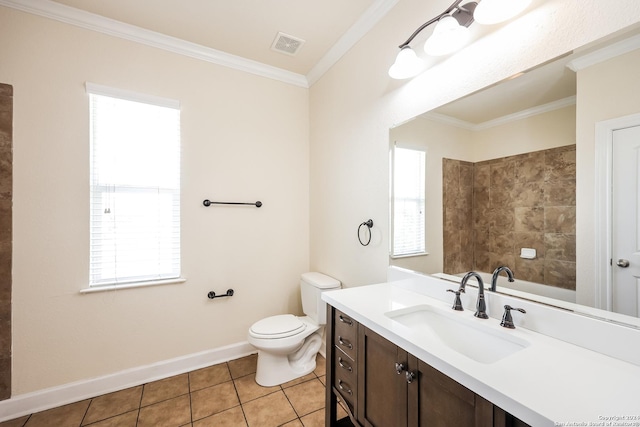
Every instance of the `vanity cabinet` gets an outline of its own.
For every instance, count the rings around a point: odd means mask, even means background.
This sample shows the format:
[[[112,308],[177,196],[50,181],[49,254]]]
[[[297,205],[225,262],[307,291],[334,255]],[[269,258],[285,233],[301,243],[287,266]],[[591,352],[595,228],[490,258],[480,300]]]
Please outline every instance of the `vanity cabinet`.
[[[353,425],[358,426],[393,427],[408,426],[412,427],[435,426],[521,427],[526,425],[483,398],[376,333],[360,324],[333,307],[328,307],[327,342],[334,345],[327,345],[327,384],[326,427],[344,425],[336,421],[336,404],[338,399],[343,402]]]

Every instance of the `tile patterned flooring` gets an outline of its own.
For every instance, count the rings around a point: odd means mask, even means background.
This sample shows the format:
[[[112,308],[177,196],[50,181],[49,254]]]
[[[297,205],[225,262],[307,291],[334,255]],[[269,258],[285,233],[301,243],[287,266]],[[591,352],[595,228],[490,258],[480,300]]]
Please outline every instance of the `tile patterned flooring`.
[[[7,421],[0,423],[0,427],[208,427],[274,427],[278,426],[293,427],[324,427],[325,385],[325,359],[318,354],[316,371],[280,386],[262,387],[255,382],[257,354],[153,382]],[[347,415],[339,408],[339,419]]]

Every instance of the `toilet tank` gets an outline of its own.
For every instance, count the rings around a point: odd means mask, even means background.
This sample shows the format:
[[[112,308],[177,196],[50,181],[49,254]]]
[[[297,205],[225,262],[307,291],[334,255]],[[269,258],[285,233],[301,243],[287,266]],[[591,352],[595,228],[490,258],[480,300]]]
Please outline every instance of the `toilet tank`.
[[[318,326],[326,324],[326,304],[321,298],[321,293],[328,290],[340,289],[341,285],[340,281],[333,278],[317,272],[311,272],[302,274],[300,283],[303,312],[312,319],[317,322]]]

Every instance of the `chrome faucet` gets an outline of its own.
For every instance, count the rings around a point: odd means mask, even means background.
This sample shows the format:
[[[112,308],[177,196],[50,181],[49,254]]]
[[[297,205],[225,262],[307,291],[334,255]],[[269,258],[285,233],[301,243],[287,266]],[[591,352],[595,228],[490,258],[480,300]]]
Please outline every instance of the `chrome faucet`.
[[[478,297],[476,305],[476,311],[473,316],[483,319],[487,319],[489,317],[486,313],[486,306],[484,298],[484,283],[481,276],[478,273],[471,271],[464,276],[461,282],[460,291],[464,292],[464,290],[468,280],[472,277],[475,277],[478,283],[479,290],[478,293]]]
[[[490,290],[494,292],[496,291],[497,282],[499,274],[503,271],[507,273],[509,283],[510,282],[514,282],[514,276],[512,271],[506,266],[500,266],[494,270],[492,277]]]

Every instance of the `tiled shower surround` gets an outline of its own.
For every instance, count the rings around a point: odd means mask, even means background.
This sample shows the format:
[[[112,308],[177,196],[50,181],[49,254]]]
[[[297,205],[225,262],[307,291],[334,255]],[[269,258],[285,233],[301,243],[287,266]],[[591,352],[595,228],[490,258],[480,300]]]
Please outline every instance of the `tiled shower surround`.
[[[474,163],[443,158],[443,212],[444,262],[443,271],[452,275],[472,270],[490,273],[498,266],[505,265],[512,269],[518,279],[574,290],[576,281],[576,249],[575,245],[576,215],[576,145],[561,147]],[[520,248],[534,248],[538,252],[535,259],[520,258]]]
[[[11,289],[12,284],[11,277],[12,255],[12,129],[13,89],[11,85],[0,84],[0,400],[9,399],[11,391]]]

